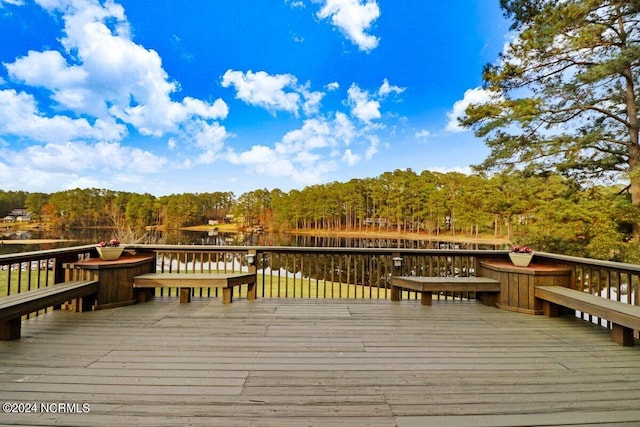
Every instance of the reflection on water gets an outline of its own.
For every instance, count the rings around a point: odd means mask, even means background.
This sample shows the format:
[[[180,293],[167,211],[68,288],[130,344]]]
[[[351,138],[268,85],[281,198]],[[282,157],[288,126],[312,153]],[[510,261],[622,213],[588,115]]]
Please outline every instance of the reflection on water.
[[[380,248],[439,249],[502,249],[501,245],[493,245],[469,243],[456,243],[395,238],[367,238],[304,235],[297,235],[278,233],[231,233],[172,230],[167,232],[154,231],[146,233],[143,243],[236,246],[280,246],[325,247]],[[17,231],[7,231],[0,233],[0,254],[15,253],[60,248],[95,243],[114,237],[112,230],[88,228],[84,229]],[[66,240],[53,243],[33,244],[7,244],[11,240],[29,240],[31,239],[54,239]]]

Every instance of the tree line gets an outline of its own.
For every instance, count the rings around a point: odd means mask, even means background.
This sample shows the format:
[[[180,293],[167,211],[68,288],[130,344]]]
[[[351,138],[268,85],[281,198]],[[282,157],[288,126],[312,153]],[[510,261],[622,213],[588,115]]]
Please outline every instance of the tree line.
[[[161,225],[168,228],[178,228],[190,225],[201,224],[211,218],[222,218],[230,212],[234,205],[235,197],[232,192],[193,193],[173,194],[168,196],[156,197],[148,193],[142,194],[91,188],[67,190],[50,194],[42,193],[31,193],[20,191],[0,191],[0,215],[4,216],[14,208],[27,208],[35,222],[44,222],[62,227],[105,227],[124,226],[136,229],[140,229],[150,225]]]
[[[103,227],[124,226],[139,229],[152,224],[175,228],[204,224],[211,220],[219,220],[233,214],[241,227],[261,226],[272,232],[293,232],[302,230],[331,231],[414,233],[435,239],[446,236],[473,237],[505,237],[515,243],[527,244],[538,250],[604,259],[638,262],[637,245],[631,237],[639,216],[627,190],[617,185],[582,185],[576,181],[556,174],[529,174],[521,171],[493,175],[429,172],[417,173],[409,169],[386,172],[377,177],[322,184],[289,191],[258,189],[236,197],[232,192],[188,193],[156,197],[150,194],[140,194],[99,189],[73,189],[50,194],[0,191],[0,214],[5,214],[14,208],[27,208],[35,221],[46,221],[64,227]]]

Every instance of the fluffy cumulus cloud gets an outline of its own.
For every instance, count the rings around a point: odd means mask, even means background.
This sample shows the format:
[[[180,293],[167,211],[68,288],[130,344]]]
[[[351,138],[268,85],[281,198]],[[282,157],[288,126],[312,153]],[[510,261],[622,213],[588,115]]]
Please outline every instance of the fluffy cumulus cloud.
[[[380,102],[371,98],[369,92],[361,89],[354,83],[348,90],[348,104],[351,108],[351,114],[364,122],[369,123],[373,120],[381,118],[380,107],[381,107]]]
[[[391,94],[402,94],[407,89],[390,84],[388,79],[384,79],[382,84],[374,94],[366,90],[361,89],[357,84],[353,83],[350,87],[347,92],[348,97],[346,103],[351,109],[351,114],[363,122],[369,124],[374,120],[382,118],[381,107],[381,102],[387,98]]]
[[[263,108],[275,115],[279,111],[284,111],[292,113],[297,117],[301,108],[307,116],[316,113],[324,94],[320,92],[313,92],[308,90],[309,84],[299,85],[296,77],[289,74],[283,74],[271,75],[264,71],[254,72],[250,70],[246,72],[227,70],[222,77],[221,84],[224,88],[234,86],[237,98],[249,104]]]
[[[448,121],[446,128],[447,131],[452,132],[462,132],[467,130],[460,125],[459,120],[465,116],[465,111],[468,106],[474,104],[479,104],[487,102],[497,95],[482,88],[475,88],[465,91],[463,99],[456,101],[453,106],[452,110],[447,113]]]
[[[300,128],[288,132],[272,147],[261,145],[254,146],[249,150],[239,153],[231,151],[227,154],[229,161],[236,164],[244,165],[259,173],[279,177],[290,177],[295,183],[307,185],[320,182],[326,174],[336,170],[341,162],[348,165],[352,165],[358,162],[361,157],[349,149],[343,149],[359,134],[355,127],[344,113],[336,113],[335,117],[331,120],[320,117],[307,119]]]
[[[80,187],[110,187],[137,178],[140,189],[144,187],[143,173],[158,173],[169,162],[164,158],[142,149],[122,146],[117,143],[99,142],[93,145],[85,142],[52,143],[42,145],[33,145],[22,151],[12,151],[8,149],[0,149],[0,180],[8,179],[19,188],[28,188],[32,191],[49,192],[51,180],[61,183],[65,189]],[[93,178],[86,173],[88,168],[96,172],[100,178]],[[11,171],[21,170],[19,175]]]
[[[77,167],[93,168],[108,153],[115,162],[119,158],[125,164],[135,164],[139,171],[150,171],[164,165],[167,161],[146,151],[119,146],[132,129],[142,136],[162,137],[170,134],[206,153],[221,149],[227,131],[218,123],[228,115],[228,106],[221,99],[206,101],[188,97],[174,99],[179,87],[166,73],[158,53],[135,43],[131,38],[129,26],[122,6],[110,1],[102,3],[96,0],[35,0],[39,5],[54,15],[59,15],[64,26],[57,50],[29,51],[12,62],[4,63],[10,82],[19,84],[22,90],[8,89],[0,91],[0,135],[40,142],[43,146],[33,146],[23,153],[28,164],[40,167],[60,159],[57,154],[69,155],[68,164],[74,163],[74,153],[83,153]],[[36,100],[31,91],[46,94],[47,98]],[[92,165],[85,160],[95,154]],[[105,147],[111,147],[107,153],[103,151]],[[150,160],[153,166],[144,165]]]
[[[396,93],[394,94],[399,94],[403,93],[406,89],[401,87],[396,86],[389,83],[388,79],[384,78],[382,86],[378,89],[378,95],[382,97],[385,97],[391,94]]]
[[[46,142],[58,141],[62,140],[69,141],[80,139],[105,140],[113,140],[120,139],[126,132],[125,126],[116,124],[110,118],[98,119],[91,123],[86,118],[73,118],[63,115],[55,115],[48,117],[40,114],[35,98],[31,94],[24,92],[18,92],[13,89],[0,90],[0,134],[9,135],[17,135],[21,137]]]
[[[385,78],[380,87],[370,91],[362,89],[354,82],[348,89],[343,104],[348,108],[349,112],[335,111],[330,119],[317,112],[305,119],[301,127],[288,132],[272,146],[256,145],[245,151],[228,150],[226,157],[232,163],[245,166],[258,173],[280,177],[290,177],[295,183],[307,185],[321,182],[330,173],[341,166],[353,166],[363,161],[371,160],[379,150],[380,140],[374,131],[384,129],[384,125],[375,121],[382,117],[382,103],[393,94],[402,94],[406,89],[391,84]],[[297,108],[293,103],[289,111],[296,113],[300,108],[304,109],[302,99],[311,100],[310,91],[308,83],[304,88],[300,88],[293,77],[271,76],[266,73],[261,73],[228,71],[223,78],[223,86],[235,86],[238,98],[243,99],[246,103],[275,111],[277,105],[280,110],[285,110],[284,95],[294,88],[301,96],[297,100]],[[324,87],[331,91],[336,91],[340,86],[336,83],[330,83]],[[257,81],[269,81],[273,84],[252,84]],[[325,93],[319,93],[320,100]],[[260,89],[268,86],[269,90]]]
[[[378,151],[382,143],[376,131],[386,128],[381,120],[385,101],[403,93],[405,88],[393,85],[386,78],[378,88],[364,88],[356,83],[342,87],[337,81],[301,83],[294,74],[272,74],[267,71],[241,71],[230,69],[219,77],[220,86],[241,102],[267,111],[274,116],[284,113],[299,123],[260,145],[231,147],[226,142],[237,136],[228,132],[222,122],[231,113],[228,105],[223,99],[202,99],[180,95],[181,85],[170,77],[158,52],[135,42],[123,6],[111,0],[33,0],[60,24],[60,37],[45,48],[28,50],[2,64],[6,70],[6,77],[0,78],[0,182],[12,182],[16,189],[47,191],[52,180],[60,189],[76,186],[116,187],[119,182],[137,191],[144,190],[150,174],[160,174],[175,169],[196,168],[220,161],[243,166],[257,174],[282,177],[301,185],[320,182],[339,168],[370,160]],[[380,42],[370,31],[381,13],[375,0],[312,0],[320,5],[317,17],[329,21],[364,52],[372,51]],[[25,6],[24,0],[0,0],[0,8]],[[337,107],[329,111],[321,104],[328,95]],[[293,9],[306,7],[303,1],[284,0]],[[104,182],[102,176],[109,176],[110,182]]]
[[[316,15],[321,19],[330,19],[331,23],[336,27],[351,41],[358,46],[360,50],[367,52],[376,48],[379,43],[379,38],[366,32],[371,27],[373,23],[380,15],[380,10],[377,4],[374,0],[370,0],[363,3],[359,0],[325,0],[322,7]]]

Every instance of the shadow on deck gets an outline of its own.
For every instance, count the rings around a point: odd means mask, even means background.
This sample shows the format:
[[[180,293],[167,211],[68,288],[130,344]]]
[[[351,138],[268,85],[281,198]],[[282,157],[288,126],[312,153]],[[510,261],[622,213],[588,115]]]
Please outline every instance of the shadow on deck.
[[[576,319],[523,315],[465,301],[435,302],[431,308],[414,301],[261,299],[257,301],[238,300],[230,305],[221,305],[219,299],[194,299],[191,304],[179,304],[175,298],[160,298],[148,303],[80,314],[56,312],[23,322],[23,339],[0,343],[0,401],[40,405],[35,413],[0,413],[0,424],[81,425],[332,426],[418,426],[605,425],[640,422],[640,347],[622,347],[611,342],[609,331]],[[16,405],[10,409],[23,410],[27,407]]]

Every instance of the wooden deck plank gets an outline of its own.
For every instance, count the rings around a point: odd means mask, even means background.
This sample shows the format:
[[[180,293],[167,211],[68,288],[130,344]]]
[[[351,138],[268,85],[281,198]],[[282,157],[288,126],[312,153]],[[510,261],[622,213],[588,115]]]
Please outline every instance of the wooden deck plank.
[[[0,414],[0,424],[63,425],[77,426],[102,425],[322,426],[525,425],[552,425],[640,423],[640,347],[621,347],[611,342],[608,331],[575,318],[550,318],[503,311],[474,302],[437,302],[427,311],[415,301],[402,302],[349,300],[241,300],[223,307],[212,298],[194,298],[190,305],[178,305],[173,298],[160,298],[145,304],[80,314],[54,312],[23,322],[23,340],[0,343],[0,402],[88,402],[92,411],[86,414]]]

